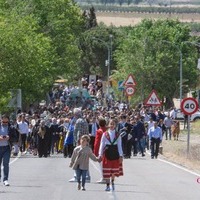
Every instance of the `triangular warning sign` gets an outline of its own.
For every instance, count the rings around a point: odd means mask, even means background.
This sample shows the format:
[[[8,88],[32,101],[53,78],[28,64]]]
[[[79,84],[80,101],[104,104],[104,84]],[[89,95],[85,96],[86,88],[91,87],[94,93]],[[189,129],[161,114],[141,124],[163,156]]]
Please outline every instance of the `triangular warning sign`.
[[[132,74],[129,74],[125,82],[124,83],[125,86],[131,86],[129,85],[134,86],[136,85],[136,83]]]
[[[161,103],[160,99],[159,99],[157,94],[155,90],[152,90],[151,94],[149,96],[145,102],[144,104],[146,105],[153,106],[160,106],[161,104]]]

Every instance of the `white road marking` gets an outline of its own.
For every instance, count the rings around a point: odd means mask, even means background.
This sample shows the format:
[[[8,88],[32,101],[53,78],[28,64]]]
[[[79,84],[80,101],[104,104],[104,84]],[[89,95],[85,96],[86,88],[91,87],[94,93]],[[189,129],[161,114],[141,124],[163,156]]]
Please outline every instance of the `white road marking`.
[[[18,156],[13,160],[8,164],[10,165],[17,161],[21,156],[20,154],[19,156]],[[1,166],[1,170],[3,170],[3,166]]]
[[[101,173],[101,172],[100,168],[95,165],[95,162],[90,160],[90,162],[93,166],[99,173],[100,175]]]
[[[169,161],[167,161],[163,159],[158,158],[157,160],[158,160],[165,163],[177,168],[187,172],[193,175],[200,177],[200,174],[197,173],[193,171],[179,165],[171,162]],[[150,155],[151,155],[150,152],[146,152]]]
[[[10,165],[17,161],[21,156],[19,156],[17,157],[8,164]]]
[[[161,159],[157,159],[160,161],[175,167],[182,170],[194,175],[200,177],[200,174],[197,173],[193,171],[181,166],[177,164],[175,164],[171,162]]]

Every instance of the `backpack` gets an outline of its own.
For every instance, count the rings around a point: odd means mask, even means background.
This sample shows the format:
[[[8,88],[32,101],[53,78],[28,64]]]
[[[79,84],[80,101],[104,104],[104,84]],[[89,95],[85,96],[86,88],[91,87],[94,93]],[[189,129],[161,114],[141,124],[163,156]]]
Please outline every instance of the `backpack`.
[[[110,143],[111,144],[107,144],[105,148],[105,157],[109,160],[117,160],[119,159],[119,155],[118,148],[117,144],[114,144],[117,140],[119,138],[120,134],[116,133],[113,142],[111,142],[110,137],[107,131],[105,134],[105,135],[108,140]]]

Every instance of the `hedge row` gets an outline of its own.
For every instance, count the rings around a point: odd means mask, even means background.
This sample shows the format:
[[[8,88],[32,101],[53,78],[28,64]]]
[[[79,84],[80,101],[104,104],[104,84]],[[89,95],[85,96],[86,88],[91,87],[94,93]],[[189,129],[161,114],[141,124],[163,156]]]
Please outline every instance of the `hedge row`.
[[[168,7],[144,7],[134,6],[126,7],[122,7],[111,5],[93,5],[93,7],[94,7],[96,11],[117,12],[130,12],[147,13],[169,13],[184,14],[182,13],[189,14],[200,14],[200,6],[199,8],[189,7]],[[88,10],[92,5],[80,5],[80,7],[84,10]]]

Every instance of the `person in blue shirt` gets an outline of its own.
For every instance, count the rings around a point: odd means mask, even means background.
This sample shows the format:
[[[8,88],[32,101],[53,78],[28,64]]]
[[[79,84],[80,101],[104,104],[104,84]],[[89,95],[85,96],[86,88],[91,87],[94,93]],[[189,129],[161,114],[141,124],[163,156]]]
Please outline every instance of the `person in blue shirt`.
[[[0,182],[1,180],[1,166],[3,162],[3,183],[5,186],[9,186],[10,184],[8,183],[9,173],[9,162],[11,154],[11,143],[10,143],[13,139],[13,135],[15,135],[15,131],[14,127],[9,124],[9,117],[5,115],[3,115],[1,119],[0,128]]]
[[[154,123],[154,126],[149,129],[148,132],[149,138],[151,142],[151,157],[153,160],[154,156],[156,159],[158,156],[159,150],[159,146],[162,141],[162,129],[158,126],[158,122],[156,120]]]

